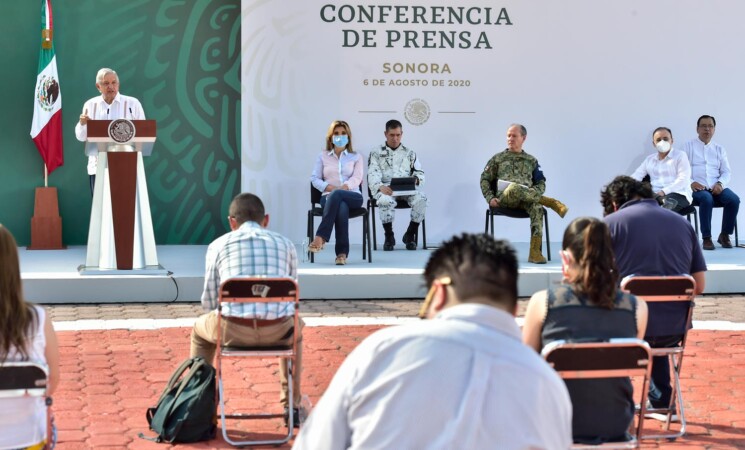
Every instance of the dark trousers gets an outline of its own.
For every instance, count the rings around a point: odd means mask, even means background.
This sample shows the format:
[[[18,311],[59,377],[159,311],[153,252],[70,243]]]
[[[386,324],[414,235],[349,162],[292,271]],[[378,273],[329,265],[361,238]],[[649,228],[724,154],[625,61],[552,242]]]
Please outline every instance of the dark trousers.
[[[349,213],[350,209],[359,208],[362,206],[363,198],[359,191],[336,190],[328,195],[322,197],[320,203],[324,209],[322,219],[317,231],[316,235],[322,237],[325,241],[329,241],[332,229],[335,229],[335,249],[336,255],[349,255],[349,242],[348,227]]]
[[[658,408],[666,408],[670,406],[672,392],[670,367],[668,356],[654,356],[653,361],[648,398],[653,407]],[[676,346],[683,339],[679,334],[672,336],[645,337],[645,340],[649,343],[652,348],[667,348]]]
[[[693,204],[699,206],[699,218],[701,229],[702,238],[712,238],[711,228],[712,210],[715,207],[723,207],[723,215],[721,233],[729,235],[733,233],[736,219],[739,208],[740,199],[734,192],[727,188],[718,195],[714,195],[708,190],[693,192]]]

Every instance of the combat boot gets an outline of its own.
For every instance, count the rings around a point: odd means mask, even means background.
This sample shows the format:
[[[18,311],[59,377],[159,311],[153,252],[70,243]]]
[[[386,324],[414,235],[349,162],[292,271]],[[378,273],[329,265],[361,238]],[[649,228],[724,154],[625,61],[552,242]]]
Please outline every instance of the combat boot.
[[[553,198],[542,196],[539,201],[540,204],[549,208],[553,210],[562,218],[567,214],[568,208],[565,204]]]
[[[392,223],[384,223],[383,226],[384,227],[385,239],[383,247],[383,251],[393,251],[395,246],[395,238],[392,227]]]
[[[418,223],[411,221],[401,241],[406,245],[406,250],[416,250],[417,246],[417,236],[419,225]]]
[[[546,258],[542,255],[541,246],[542,236],[531,236],[530,247],[528,262],[536,264],[544,264],[547,262]]]

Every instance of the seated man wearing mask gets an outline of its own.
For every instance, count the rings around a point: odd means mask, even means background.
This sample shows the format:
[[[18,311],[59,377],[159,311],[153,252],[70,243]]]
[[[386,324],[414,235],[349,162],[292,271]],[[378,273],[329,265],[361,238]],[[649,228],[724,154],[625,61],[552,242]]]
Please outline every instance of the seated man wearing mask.
[[[649,155],[630,177],[642,182],[648,176],[654,194],[659,203],[665,208],[680,213],[690,205],[692,200],[692,191],[689,185],[691,174],[691,167],[685,153],[672,148],[673,140],[671,129],[664,127],[659,127],[653,131],[653,143],[658,153]]]

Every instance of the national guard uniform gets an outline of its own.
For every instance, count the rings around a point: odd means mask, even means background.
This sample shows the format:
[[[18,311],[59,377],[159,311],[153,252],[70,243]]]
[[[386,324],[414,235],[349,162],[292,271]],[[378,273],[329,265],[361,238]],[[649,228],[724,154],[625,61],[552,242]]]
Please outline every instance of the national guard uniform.
[[[415,238],[419,225],[425,217],[427,202],[426,194],[418,190],[415,195],[393,197],[380,192],[379,188],[384,185],[389,185],[392,178],[413,176],[417,178],[420,186],[425,182],[425,176],[415,152],[402,144],[396,149],[392,149],[385,144],[371,151],[368,163],[368,186],[379,208],[379,214],[385,230],[386,238],[384,250],[392,250],[395,240],[393,236],[392,225],[397,198],[405,200],[411,208],[411,221],[408,229],[403,239],[410,251],[416,249]]]

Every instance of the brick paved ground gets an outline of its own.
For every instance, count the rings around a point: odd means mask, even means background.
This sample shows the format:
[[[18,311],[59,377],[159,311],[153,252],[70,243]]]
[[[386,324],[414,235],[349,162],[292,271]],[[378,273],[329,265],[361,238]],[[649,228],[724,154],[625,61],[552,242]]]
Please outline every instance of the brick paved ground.
[[[199,303],[179,303],[137,304],[63,305],[48,306],[53,321],[68,321],[84,319],[172,318],[186,318],[195,317],[203,312]],[[308,317],[338,316],[387,317],[415,317],[421,303],[421,299],[398,300],[304,300],[301,307],[303,316]],[[737,322],[745,322],[745,296],[731,295],[718,295],[697,297],[693,320],[721,320]],[[520,299],[519,316],[523,315],[528,299]]]
[[[151,443],[137,437],[138,432],[147,432],[145,409],[154,404],[172,371],[188,354],[188,328],[167,328],[155,330],[60,331],[62,381],[55,397],[54,409],[59,432],[59,449],[166,449],[172,446]],[[693,330],[690,334],[682,381],[689,428],[687,436],[674,443],[645,443],[645,448],[699,448],[726,449],[745,448],[745,332]],[[321,396],[342,360],[363,338],[382,326],[356,326],[352,327],[307,327],[305,333],[305,359],[302,388],[314,404]],[[277,403],[279,386],[276,360],[250,362],[234,360],[226,370],[229,406],[253,409],[279,408]],[[193,317],[201,311],[196,304],[144,305],[58,306],[48,308],[55,322],[85,319],[162,318]],[[419,301],[382,301],[309,301],[303,303],[304,316],[335,316],[410,317],[418,310]],[[733,296],[701,297],[697,302],[696,320],[724,320],[745,323],[745,298]],[[281,420],[246,423],[236,423],[229,426],[232,431],[263,435],[283,433]],[[223,449],[231,448],[220,438],[207,443],[178,445],[172,448]],[[656,426],[655,421],[648,421],[649,426]]]

